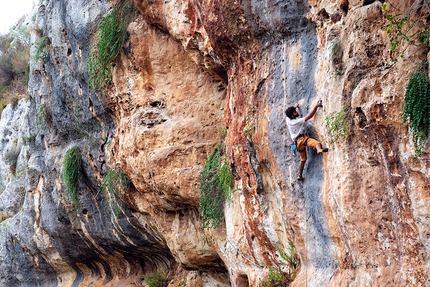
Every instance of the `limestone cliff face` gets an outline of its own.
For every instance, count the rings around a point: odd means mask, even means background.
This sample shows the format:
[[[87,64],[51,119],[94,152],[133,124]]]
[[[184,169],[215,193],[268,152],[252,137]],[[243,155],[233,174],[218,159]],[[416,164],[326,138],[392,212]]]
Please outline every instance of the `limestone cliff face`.
[[[395,65],[379,1],[309,1],[133,0],[140,16],[129,25],[127,43],[114,65],[112,83],[105,92],[95,92],[89,88],[87,60],[95,41],[97,26],[112,4],[102,1],[41,1],[35,9],[35,42],[44,37],[49,39],[41,57],[31,63],[29,89],[30,99],[4,109],[0,123],[2,138],[0,161],[4,189],[0,196],[1,225],[0,230],[0,286],[143,286],[142,275],[153,270],[168,270],[172,280],[169,286],[259,286],[273,266],[288,273],[282,250],[290,255],[290,246],[294,246],[300,263],[290,286],[427,286],[429,279],[428,261],[429,247],[429,146],[424,148],[422,157],[415,162],[413,144],[402,116],[405,87],[410,75],[427,56],[428,49],[410,47]],[[199,175],[213,147],[223,141],[235,181],[231,202],[224,206],[226,218],[218,229],[203,230],[199,212]],[[301,113],[307,114],[319,98],[324,104],[309,125],[309,131],[329,146],[330,152],[320,157],[309,149],[303,182],[296,182],[298,160],[290,151],[284,111],[289,106],[301,101]],[[77,207],[72,204],[64,186],[63,163],[66,152],[73,146],[78,146],[82,162]],[[350,123],[347,140],[329,145],[324,118],[345,109]],[[131,181],[129,190],[109,195],[102,187],[104,174],[115,168],[121,168]],[[414,3],[396,1],[408,8]]]

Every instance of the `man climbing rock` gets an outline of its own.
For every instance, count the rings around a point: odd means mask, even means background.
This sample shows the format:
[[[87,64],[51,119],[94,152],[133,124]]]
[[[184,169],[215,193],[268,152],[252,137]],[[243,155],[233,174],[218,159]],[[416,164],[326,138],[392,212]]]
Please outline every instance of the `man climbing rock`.
[[[285,112],[287,117],[286,120],[290,135],[296,146],[300,156],[300,160],[298,180],[303,180],[302,175],[305,163],[307,159],[306,146],[311,147],[316,150],[318,154],[321,154],[328,151],[328,148],[322,148],[321,143],[315,139],[310,137],[304,133],[303,127],[305,122],[311,119],[315,114],[318,108],[323,106],[322,105],[321,99],[316,105],[311,111],[311,112],[304,117],[299,118],[299,114],[297,111],[299,104],[288,108]]]

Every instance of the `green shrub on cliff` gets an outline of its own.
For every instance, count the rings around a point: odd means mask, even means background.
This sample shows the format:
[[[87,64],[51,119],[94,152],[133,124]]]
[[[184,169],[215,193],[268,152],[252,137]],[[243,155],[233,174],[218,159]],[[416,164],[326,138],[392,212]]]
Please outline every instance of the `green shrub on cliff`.
[[[288,267],[288,274],[291,279],[292,279],[296,276],[296,272],[300,265],[300,260],[297,252],[294,246],[291,242],[288,242],[287,248],[288,248],[286,253],[282,248],[277,248],[277,252],[279,253],[281,259],[280,260],[280,264],[289,266]]]
[[[21,151],[21,147],[15,145],[5,151],[4,155],[4,159],[5,163],[9,165],[10,171],[13,174],[15,174],[18,160],[19,155]]]
[[[202,220],[202,224],[203,228],[217,228],[223,219],[224,217],[223,210],[225,199],[229,200],[231,196],[231,189],[233,185],[233,176],[229,165],[225,156],[222,156],[223,148],[222,144],[217,144],[213,149],[200,175],[200,213]]]
[[[144,279],[147,286],[150,287],[163,287],[168,285],[169,279],[167,276],[166,272],[160,272],[154,271],[144,275]]]
[[[79,202],[78,195],[79,183],[81,175],[81,159],[78,146],[74,146],[67,151],[64,158],[63,165],[63,176],[65,183],[65,189],[71,200],[72,206],[73,204],[75,215],[77,212]]]
[[[49,59],[49,54],[45,52],[45,48],[50,44],[50,40],[48,36],[44,36],[42,37],[34,43],[36,50],[33,60],[36,62],[37,62],[40,60],[44,61],[42,62],[47,62]]]
[[[121,189],[128,190],[130,186],[130,180],[127,175],[126,175],[122,169],[109,169],[104,176],[103,183],[103,188],[105,191],[107,193],[112,197],[119,194],[119,190]]]
[[[344,109],[337,113],[333,113],[329,115],[325,118],[325,125],[327,129],[330,143],[333,144],[338,141],[341,140],[345,140],[347,137],[349,133],[350,127],[350,121],[348,120],[346,111]]]
[[[259,287],[265,287],[284,286],[288,286],[291,281],[291,279],[289,275],[281,270],[279,267],[271,266],[268,270],[268,275],[266,279],[260,281]]]
[[[427,19],[430,9],[428,2],[424,1],[420,2],[418,1],[407,10],[402,10],[402,5],[394,3],[397,1],[385,0],[384,4],[380,7],[387,20],[386,30],[390,38],[390,51],[394,53],[399,47],[403,47],[403,51],[400,51],[400,56],[404,57],[405,50],[411,45],[424,47],[428,50],[430,35],[430,27],[428,24]],[[398,59],[394,59],[395,63]]]
[[[290,241],[288,244],[288,251],[286,252],[280,248],[276,248],[280,258],[279,262],[280,266],[271,266],[268,268],[268,272],[267,276],[264,280],[260,280],[259,287],[285,286],[289,286],[289,283],[294,280],[296,276],[296,272],[300,265],[300,260],[298,255],[293,244]],[[289,268],[281,270],[281,265],[285,265]]]
[[[107,16],[102,18],[98,30],[98,41],[96,47],[90,55],[88,62],[88,67],[90,79],[90,85],[93,90],[106,90],[110,84],[113,69],[112,64],[120,53],[123,47],[127,37],[127,25],[137,17],[137,11],[132,0],[119,0],[114,6]]]
[[[412,74],[408,83],[405,95],[405,102],[403,114],[403,121],[405,122],[409,120],[409,127],[412,132],[413,141],[415,149],[415,158],[422,156],[422,150],[429,135],[430,131],[430,82],[427,73],[421,70]]]

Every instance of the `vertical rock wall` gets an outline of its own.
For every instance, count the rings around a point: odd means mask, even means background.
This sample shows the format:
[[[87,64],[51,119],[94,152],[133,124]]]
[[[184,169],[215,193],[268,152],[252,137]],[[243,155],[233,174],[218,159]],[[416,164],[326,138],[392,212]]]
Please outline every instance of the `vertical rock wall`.
[[[0,286],[123,286],[141,283],[144,270],[151,270],[157,267],[170,269],[174,262],[165,240],[158,232],[144,227],[148,224],[142,215],[135,216],[119,196],[111,197],[102,189],[103,177],[109,169],[104,151],[113,137],[114,127],[111,113],[104,98],[90,89],[88,82],[87,61],[97,24],[108,8],[103,1],[41,1],[35,9],[32,56],[29,89],[30,98],[22,100],[18,105],[8,107],[2,114],[4,141],[2,152],[2,162],[6,166],[1,170],[5,188],[2,194],[2,224],[1,273]],[[71,195],[65,192],[63,163],[66,152],[76,145],[82,161],[76,207],[72,202]],[[41,52],[39,57],[35,58],[39,47]]]
[[[389,53],[389,43],[380,1],[313,1],[308,4],[285,1],[232,2],[222,1],[135,1],[146,22],[163,29],[189,49],[188,43],[198,41],[193,47],[198,47],[203,55],[211,55],[227,74],[227,95],[224,114],[228,130],[227,141],[229,159],[237,175],[236,188],[231,205],[226,207],[227,213],[236,215],[227,219],[225,233],[219,235],[218,252],[230,271],[232,285],[249,284],[255,286],[265,272],[263,266],[276,265],[280,261],[276,250],[286,250],[289,242],[293,243],[299,251],[302,265],[294,284],[327,285],[424,285],[427,279],[427,266],[416,262],[424,262],[426,257],[425,240],[422,235],[427,226],[420,218],[425,207],[424,192],[427,180],[425,155],[420,162],[414,163],[407,127],[401,119],[404,89],[410,74],[425,58],[426,49],[408,49],[405,59],[394,65],[394,54]],[[301,100],[301,113],[308,113],[317,99],[323,99],[324,106],[308,129],[327,144],[326,130],[323,124],[324,118],[330,114],[345,109],[351,122],[350,132],[346,141],[330,146],[331,152],[322,159],[310,151],[305,183],[296,183],[297,161],[288,150],[288,135],[284,124],[286,107]],[[412,3],[404,3],[404,8],[409,8]],[[182,21],[185,12],[189,21]]]
[[[0,170],[4,188],[0,196],[1,286],[141,286],[143,274],[155,270],[169,270],[170,286],[258,286],[267,276],[271,267],[296,274],[291,286],[427,286],[428,276],[428,145],[420,159],[414,161],[413,145],[402,117],[404,91],[409,76],[427,56],[428,48],[408,47],[403,58],[394,64],[380,1],[313,1],[133,0],[140,15],[129,25],[126,45],[115,63],[112,85],[105,92],[95,92],[89,88],[87,60],[95,42],[98,23],[114,3],[77,1],[41,1],[35,8],[33,56],[41,40],[48,39],[39,58],[31,62],[30,99],[4,109],[0,123],[1,143]],[[225,205],[225,222],[217,229],[203,230],[199,214],[199,175],[213,147],[223,142],[236,183],[231,201]],[[330,147],[330,152],[320,157],[309,149],[304,182],[296,182],[298,160],[290,151],[284,110],[299,101],[301,114],[308,113],[319,98],[324,104],[306,129]],[[63,171],[64,154],[73,146],[78,146],[82,162],[77,206],[73,206],[64,186]],[[347,139],[330,145],[323,119],[344,109],[351,124]],[[116,194],[104,193],[103,176],[111,169],[122,169],[131,181],[130,189]],[[300,263],[296,270],[288,266],[284,254],[298,257]],[[415,2],[400,3],[407,9]]]

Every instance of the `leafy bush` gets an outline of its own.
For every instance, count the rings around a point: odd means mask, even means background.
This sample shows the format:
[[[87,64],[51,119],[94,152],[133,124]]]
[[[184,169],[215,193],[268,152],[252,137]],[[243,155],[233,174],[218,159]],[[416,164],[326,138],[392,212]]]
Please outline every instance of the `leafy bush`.
[[[154,271],[152,272],[144,275],[144,278],[145,282],[148,286],[149,287],[166,287],[168,284],[169,279],[167,278],[167,274],[164,272],[160,272]]]
[[[281,265],[287,265],[288,271],[286,272],[282,271],[280,267],[276,266],[270,266],[268,272],[268,276],[263,280],[261,280],[259,286],[262,287],[268,287],[277,286],[281,287],[285,286],[289,286],[289,283],[295,278],[297,269],[300,265],[300,261],[295,249],[294,245],[290,242],[288,244],[288,252],[284,252],[281,248],[277,248],[277,252],[278,252],[281,258],[279,261]]]
[[[130,180],[127,175],[126,175],[122,169],[109,169],[104,176],[103,183],[103,189],[113,197],[120,194],[119,193],[120,189],[127,190],[130,188]]]
[[[430,131],[430,84],[428,76],[424,71],[420,70],[410,76],[405,95],[405,102],[403,114],[403,121],[405,122],[409,119],[409,127],[412,132],[414,146],[415,148],[415,159],[421,156],[424,145]]]
[[[76,215],[79,203],[78,194],[79,184],[81,176],[81,159],[78,146],[74,146],[67,151],[64,158],[63,165],[63,175],[65,183],[65,189],[70,198],[74,208],[75,213]]]
[[[349,131],[350,127],[350,123],[348,119],[347,118],[347,114],[345,110],[344,109],[337,113],[333,113],[329,115],[325,118],[325,125],[328,131],[328,135],[330,143],[333,144],[339,140],[344,140],[347,138]]]
[[[29,75],[30,36],[28,28],[18,25],[10,32],[4,35],[0,35],[0,111],[8,104],[16,102],[27,94],[27,90]],[[19,23],[24,22],[21,18]]]
[[[284,252],[282,249],[278,248],[277,250],[280,255],[281,258],[280,263],[284,265],[287,265],[289,269],[289,273],[288,274],[291,279],[293,279],[296,275],[297,268],[300,266],[300,261],[297,253],[294,246],[290,241],[288,244],[288,252]]]
[[[98,35],[99,39],[95,49],[90,55],[88,62],[88,67],[90,78],[90,86],[95,90],[106,90],[110,84],[113,69],[111,64],[113,63],[121,51],[127,38],[127,25],[137,17],[137,10],[131,0],[120,0],[112,9],[110,13],[101,20],[98,30]]]
[[[233,179],[231,170],[226,158],[222,154],[223,149],[221,144],[217,144],[213,149],[200,175],[200,216],[201,214],[203,228],[217,228],[221,221],[224,217],[223,210],[225,200],[231,198],[231,189],[233,185]]]
[[[390,36],[390,51],[395,52],[402,42],[409,44],[404,49],[406,49],[410,44],[417,46],[428,47],[430,35],[430,29],[426,18],[430,10],[428,3],[424,2],[420,2],[419,4],[412,7],[407,11],[402,11],[388,0],[386,0],[382,6],[381,10],[385,15],[388,22],[385,29]],[[396,14],[388,14],[390,6],[395,13]],[[400,56],[403,57],[404,50],[400,52]],[[397,62],[397,59],[393,60]]]

